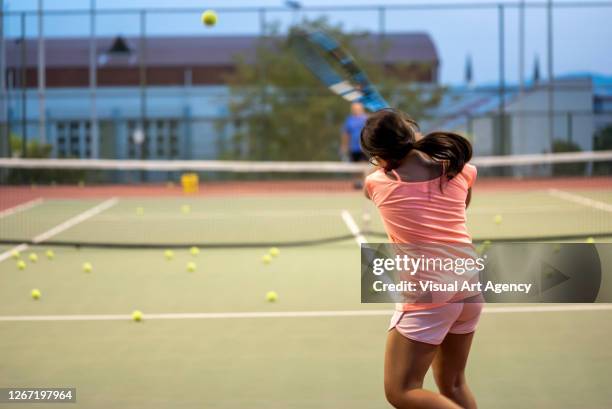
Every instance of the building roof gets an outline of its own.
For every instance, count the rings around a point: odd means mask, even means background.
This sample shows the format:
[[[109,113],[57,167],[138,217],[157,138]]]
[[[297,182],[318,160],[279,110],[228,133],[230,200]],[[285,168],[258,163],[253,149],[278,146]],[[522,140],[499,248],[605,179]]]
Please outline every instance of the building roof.
[[[237,56],[250,60],[254,59],[259,36],[212,36],[184,37],[148,37],[146,41],[146,60],[148,66],[226,66],[233,65]],[[437,66],[439,61],[437,51],[431,37],[425,33],[398,33],[384,35],[385,51],[385,63],[389,64],[410,62],[427,63]],[[45,39],[46,66],[50,68],[75,67],[85,67],[89,65],[90,39],[82,38],[57,38]],[[122,66],[139,65],[140,37],[125,37],[125,43],[131,52],[127,53],[107,53],[114,44],[122,48],[122,44],[116,44],[117,38],[95,38],[97,53],[98,66]],[[7,60],[9,68],[21,66],[23,48],[21,40],[7,41]],[[25,56],[26,66],[36,66],[38,51],[38,43],[36,39],[26,39],[25,44]],[[379,36],[359,37],[355,42],[356,47],[364,52],[376,52]]]

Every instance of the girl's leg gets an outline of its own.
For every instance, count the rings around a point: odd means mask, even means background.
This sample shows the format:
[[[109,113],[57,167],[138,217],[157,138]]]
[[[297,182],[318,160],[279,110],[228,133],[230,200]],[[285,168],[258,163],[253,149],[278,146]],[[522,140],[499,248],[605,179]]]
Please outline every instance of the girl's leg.
[[[458,405],[448,398],[439,394],[423,389],[423,379],[433,360],[437,350],[437,346],[411,340],[401,335],[396,329],[392,329],[388,335],[385,356],[384,383],[387,400],[397,409],[462,409]]]
[[[466,382],[465,371],[467,361],[474,334],[473,332],[468,334],[448,334],[440,346],[433,363],[434,378],[441,393],[465,409],[476,409],[477,405],[474,397]]]

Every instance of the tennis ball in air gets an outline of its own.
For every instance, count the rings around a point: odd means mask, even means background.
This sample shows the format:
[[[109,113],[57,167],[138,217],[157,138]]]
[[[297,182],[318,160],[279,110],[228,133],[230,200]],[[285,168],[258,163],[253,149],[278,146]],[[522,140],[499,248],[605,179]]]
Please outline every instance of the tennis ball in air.
[[[191,206],[189,205],[182,205],[181,208],[181,212],[184,214],[189,214],[191,211]]]
[[[494,222],[496,225],[500,225],[503,221],[503,219],[502,215],[497,214],[494,218]]]
[[[86,273],[91,273],[93,271],[93,267],[91,263],[87,262],[85,262],[82,267],[83,271]]]
[[[265,264],[270,264],[270,263],[272,260],[272,256],[269,254],[264,254],[266,255],[262,256],[262,262]]]
[[[37,300],[41,297],[41,293],[39,289],[33,289],[31,292],[31,297],[35,300]]]
[[[203,24],[210,27],[215,25],[217,21],[217,17],[216,13],[212,10],[207,10],[203,12],[201,16],[201,20]]]
[[[586,243],[593,244],[595,243],[595,239],[593,237],[589,237],[586,239]]]
[[[15,250],[14,249],[11,253],[11,257],[16,260],[20,259],[21,256],[19,251]]]
[[[276,291],[268,291],[266,294],[266,301],[270,302],[274,302],[278,301],[278,294],[276,294]]]
[[[164,257],[168,260],[172,260],[174,257],[174,252],[171,250],[166,250],[164,253]]]
[[[17,263],[17,268],[20,270],[24,270],[26,268],[26,264],[25,261],[21,260],[20,259]]]
[[[45,254],[46,254],[46,256],[49,260],[53,260],[55,256],[55,253],[51,250],[47,250]]]
[[[273,247],[269,249],[269,254],[273,257],[275,257],[279,256],[280,252],[280,251],[277,247]]]
[[[197,267],[196,263],[192,262],[188,262],[187,265],[187,271],[190,272],[195,272]]]
[[[137,207],[136,210],[136,214],[139,216],[143,216],[144,214],[144,208],[142,207]]]
[[[132,317],[133,321],[138,322],[142,321],[143,315],[143,313],[139,310],[134,310],[132,313]]]
[[[200,250],[199,248],[194,246],[190,248],[190,253],[192,256],[196,256],[200,254]]]
[[[36,253],[31,253],[30,252],[29,257],[28,257],[31,262],[36,263],[38,261],[38,257]]]

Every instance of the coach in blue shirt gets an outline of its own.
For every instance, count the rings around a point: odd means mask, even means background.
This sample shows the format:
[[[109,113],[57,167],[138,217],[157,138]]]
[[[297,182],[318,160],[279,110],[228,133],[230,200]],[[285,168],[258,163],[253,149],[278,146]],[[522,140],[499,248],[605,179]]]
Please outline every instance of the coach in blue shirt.
[[[367,119],[366,113],[362,104],[358,102],[351,103],[351,114],[346,120],[343,128],[341,142],[341,153],[343,157],[353,162],[367,161],[366,157],[361,150],[360,143],[360,135]]]

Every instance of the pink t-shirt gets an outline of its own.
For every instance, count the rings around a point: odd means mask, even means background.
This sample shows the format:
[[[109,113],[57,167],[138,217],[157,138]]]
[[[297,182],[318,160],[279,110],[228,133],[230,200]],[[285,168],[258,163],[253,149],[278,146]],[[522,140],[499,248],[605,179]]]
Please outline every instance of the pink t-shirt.
[[[390,242],[395,243],[418,244],[434,244],[471,243],[471,238],[466,225],[466,201],[469,189],[473,184],[477,175],[477,168],[470,164],[466,164],[461,172],[449,181],[444,178],[441,187],[439,178],[421,182],[409,182],[401,181],[395,172],[390,176],[386,175],[383,169],[379,169],[366,178],[365,186],[367,193],[379,210],[382,219]],[[432,304],[404,304],[401,309],[405,311],[431,308]]]
[[[440,178],[419,182],[407,182],[399,180],[397,174],[395,180],[385,174],[384,169],[379,169],[366,178],[365,187],[370,198],[378,208],[390,241],[394,243],[471,243],[471,239],[466,226],[466,201],[469,189],[474,183],[477,173],[476,167],[470,164],[466,164],[461,172],[449,181],[443,181],[441,190]]]

